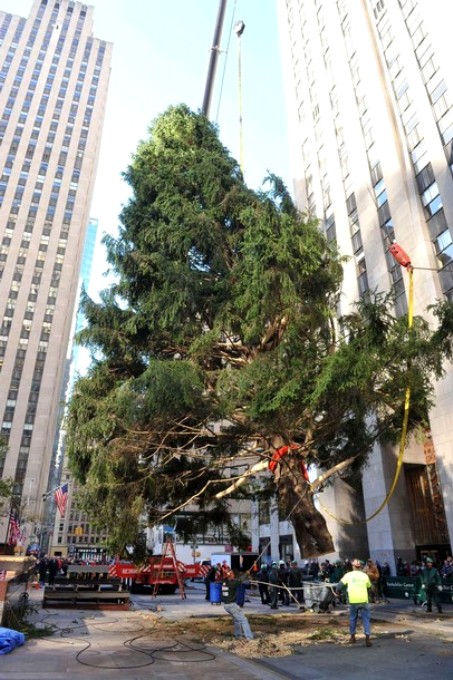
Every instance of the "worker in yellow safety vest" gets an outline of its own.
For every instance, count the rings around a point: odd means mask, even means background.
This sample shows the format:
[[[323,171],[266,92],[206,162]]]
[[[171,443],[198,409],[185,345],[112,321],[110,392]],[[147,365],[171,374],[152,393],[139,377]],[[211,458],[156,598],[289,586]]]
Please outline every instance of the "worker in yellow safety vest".
[[[356,630],[358,617],[360,613],[364,629],[367,647],[371,647],[371,633],[369,601],[368,595],[372,585],[370,579],[367,574],[362,571],[362,562],[355,558],[352,562],[352,571],[346,573],[340,580],[337,586],[339,592],[344,589],[347,589],[348,600],[349,604],[349,624],[350,636],[349,643],[356,643]]]

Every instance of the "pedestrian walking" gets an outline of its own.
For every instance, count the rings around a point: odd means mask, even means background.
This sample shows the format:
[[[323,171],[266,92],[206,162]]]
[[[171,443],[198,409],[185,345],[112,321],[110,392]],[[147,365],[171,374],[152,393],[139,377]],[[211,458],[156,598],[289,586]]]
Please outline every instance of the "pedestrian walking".
[[[367,574],[362,571],[361,561],[355,558],[352,562],[352,571],[345,574],[341,579],[337,586],[337,590],[347,589],[348,600],[349,604],[349,624],[350,636],[349,643],[356,643],[356,631],[358,617],[360,613],[364,629],[367,647],[371,647],[371,632],[370,611],[368,601],[368,594],[372,586],[371,582]]]

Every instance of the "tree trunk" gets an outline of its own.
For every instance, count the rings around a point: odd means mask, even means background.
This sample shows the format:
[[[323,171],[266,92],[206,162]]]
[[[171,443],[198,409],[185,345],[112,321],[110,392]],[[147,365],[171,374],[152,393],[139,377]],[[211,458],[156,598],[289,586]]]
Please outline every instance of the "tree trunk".
[[[333,541],[324,518],[314,505],[313,496],[308,483],[305,478],[301,464],[303,460],[296,453],[285,457],[276,470],[275,483],[276,481],[281,516],[287,518],[293,525],[302,557],[307,558],[333,552],[334,548]]]

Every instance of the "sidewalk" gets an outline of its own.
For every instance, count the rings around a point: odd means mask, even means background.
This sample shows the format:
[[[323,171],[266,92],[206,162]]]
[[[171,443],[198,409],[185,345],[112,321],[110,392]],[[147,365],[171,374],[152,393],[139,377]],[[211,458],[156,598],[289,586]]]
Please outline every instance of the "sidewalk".
[[[216,617],[224,615],[223,608],[206,603],[203,590],[189,588],[186,601],[177,595],[154,598],[147,596],[133,596],[134,604],[132,611],[89,611],[58,609],[39,610],[38,617],[43,624],[55,624],[59,632],[51,637],[29,641],[23,646],[0,658],[0,680],[58,680],[63,677],[85,680],[198,680],[202,678],[223,677],[229,680],[275,680],[283,678],[290,680],[317,680],[334,677],[363,680],[364,671],[368,680],[401,680],[402,673],[411,680],[425,680],[435,672],[436,677],[453,677],[453,605],[446,605],[444,615],[428,614],[410,602],[393,600],[391,605],[372,605],[372,618],[389,624],[388,629],[380,627],[371,649],[365,647],[359,634],[357,645],[315,644],[298,648],[298,653],[284,657],[245,659],[221,650],[190,641],[190,628],[183,637],[152,641],[152,634],[143,634],[149,626],[158,607],[162,616],[170,621],[193,617]],[[257,598],[251,597],[246,606],[248,614],[271,614],[270,610],[262,606]],[[295,608],[282,608],[272,615],[294,612],[296,628],[298,614]],[[32,599],[39,603],[43,591],[32,591]],[[336,608],[335,616],[347,616],[347,608]],[[324,615],[318,614],[319,625],[323,625]]]

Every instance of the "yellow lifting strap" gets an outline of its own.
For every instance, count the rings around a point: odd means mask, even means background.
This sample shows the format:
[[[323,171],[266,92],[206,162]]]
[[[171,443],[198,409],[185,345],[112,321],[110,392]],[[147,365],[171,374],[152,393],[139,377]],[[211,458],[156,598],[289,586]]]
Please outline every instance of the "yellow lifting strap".
[[[384,499],[378,508],[369,516],[363,520],[358,522],[352,522],[340,519],[334,515],[317,499],[324,512],[340,524],[345,525],[358,525],[367,523],[378,515],[389,502],[394,492],[398,482],[402,468],[406,442],[410,407],[411,391],[409,385],[405,392],[405,399],[403,421],[399,447],[399,451],[395,473],[392,483]],[[408,329],[411,329],[413,324],[413,300],[414,296],[413,287],[413,267],[409,264],[407,268],[409,279],[408,302]]]

